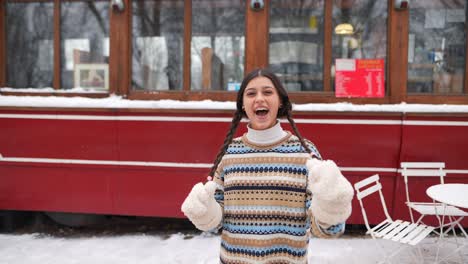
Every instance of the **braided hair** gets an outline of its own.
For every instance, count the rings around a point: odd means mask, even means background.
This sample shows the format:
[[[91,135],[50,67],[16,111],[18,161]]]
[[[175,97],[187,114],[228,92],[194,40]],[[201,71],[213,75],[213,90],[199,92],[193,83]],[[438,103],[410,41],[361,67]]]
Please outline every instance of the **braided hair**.
[[[226,135],[224,142],[219,151],[213,164],[210,171],[209,176],[213,177],[221,160],[230,144],[235,133],[242,118],[247,116],[243,108],[243,95],[246,88],[250,81],[257,77],[265,77],[271,80],[278,93],[282,105],[278,111],[277,118],[287,118],[295,134],[298,138],[302,146],[308,153],[312,152],[301,135],[292,117],[292,105],[289,99],[288,93],[277,76],[272,72],[267,69],[258,68],[250,72],[244,77],[237,95],[236,108],[231,124],[231,126]]]

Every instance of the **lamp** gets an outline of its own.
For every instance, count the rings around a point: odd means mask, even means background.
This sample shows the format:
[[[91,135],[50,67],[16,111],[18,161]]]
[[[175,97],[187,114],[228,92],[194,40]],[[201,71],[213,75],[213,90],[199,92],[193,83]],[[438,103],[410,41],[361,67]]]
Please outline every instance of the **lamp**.
[[[352,24],[350,23],[351,21],[351,10],[353,6],[354,2],[354,0],[344,0],[337,2],[341,12],[341,23],[336,26],[335,29],[335,34],[342,35],[350,35],[354,33],[354,28]]]
[[[349,23],[340,23],[342,24],[338,24],[335,28],[335,34],[342,35],[350,35],[354,33],[354,27]]]
[[[125,5],[123,0],[111,0],[111,5],[114,11],[120,12],[124,11]]]

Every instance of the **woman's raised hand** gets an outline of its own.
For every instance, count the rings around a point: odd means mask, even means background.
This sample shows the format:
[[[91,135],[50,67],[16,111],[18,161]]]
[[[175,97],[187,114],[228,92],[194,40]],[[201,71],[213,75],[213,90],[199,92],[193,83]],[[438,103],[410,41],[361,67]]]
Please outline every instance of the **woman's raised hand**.
[[[345,222],[352,212],[351,202],[354,195],[354,191],[349,181],[343,176],[335,163],[331,160],[322,161],[315,159],[309,159],[306,164],[309,172],[308,179],[309,188],[312,193],[312,197],[311,210],[316,219],[323,223],[330,225],[334,225]]]
[[[212,181],[208,181],[206,184],[198,183],[194,186],[189,194],[186,198],[181,207],[182,211],[197,228],[203,231],[206,231],[214,228],[218,226],[221,221],[222,217],[222,210],[219,204],[215,201],[214,195],[216,188],[216,183]]]

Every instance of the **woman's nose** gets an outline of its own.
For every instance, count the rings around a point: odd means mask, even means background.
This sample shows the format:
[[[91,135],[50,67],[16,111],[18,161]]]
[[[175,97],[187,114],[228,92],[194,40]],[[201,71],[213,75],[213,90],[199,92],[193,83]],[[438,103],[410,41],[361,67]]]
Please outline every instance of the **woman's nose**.
[[[264,96],[260,93],[258,93],[255,98],[255,101],[263,101],[264,100]]]

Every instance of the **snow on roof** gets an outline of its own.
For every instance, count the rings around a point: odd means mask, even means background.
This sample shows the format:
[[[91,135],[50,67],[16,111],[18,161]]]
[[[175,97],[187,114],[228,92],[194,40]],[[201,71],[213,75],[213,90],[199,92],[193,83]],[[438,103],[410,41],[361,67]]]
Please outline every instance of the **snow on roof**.
[[[111,95],[105,98],[70,97],[54,96],[28,96],[0,95],[0,107],[28,107],[88,108],[126,108],[149,109],[188,109],[235,110],[235,102],[221,102],[208,100],[198,101],[156,100],[129,100],[116,95]],[[294,111],[327,112],[386,112],[407,113],[411,112],[426,113],[468,113],[468,105],[412,104],[403,103],[397,104],[366,104],[360,105],[344,102],[339,103],[319,103],[297,104],[293,105]],[[51,88],[36,89],[34,88],[24,89],[0,88],[0,92],[15,92],[54,93],[58,94],[63,93],[96,93],[96,91],[85,90],[80,88],[65,90],[58,92]]]

